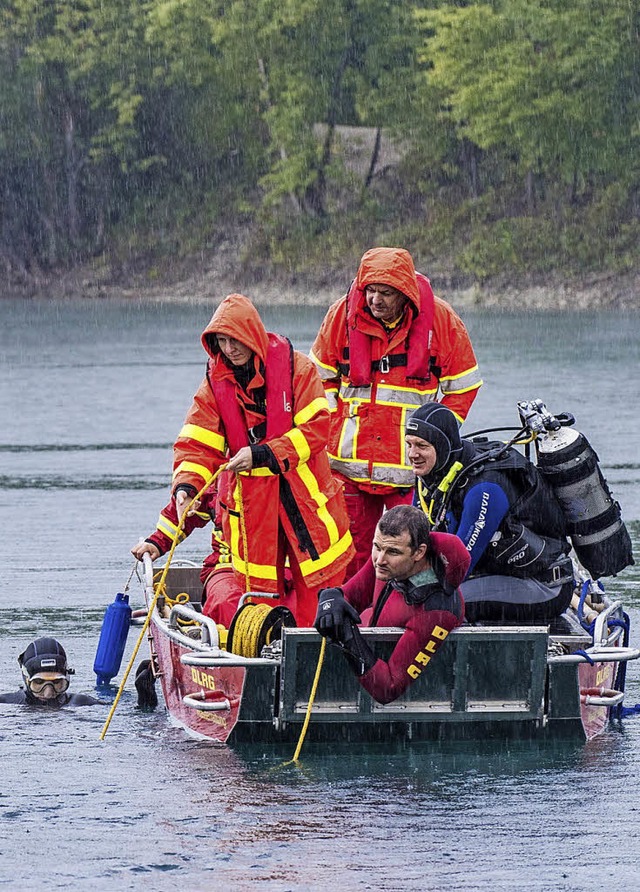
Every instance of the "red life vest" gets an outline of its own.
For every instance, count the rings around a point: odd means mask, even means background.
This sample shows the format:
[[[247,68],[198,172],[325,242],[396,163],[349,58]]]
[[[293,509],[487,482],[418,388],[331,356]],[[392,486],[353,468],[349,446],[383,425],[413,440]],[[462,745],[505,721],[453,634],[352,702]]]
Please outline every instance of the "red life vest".
[[[402,365],[407,367],[407,378],[428,380],[430,376],[430,350],[433,332],[434,305],[435,301],[429,280],[422,274],[416,273],[420,296],[420,306],[410,325],[405,341],[406,354],[392,354],[388,357],[392,365]],[[370,384],[375,369],[371,359],[371,338],[358,327],[358,310],[365,304],[364,291],[356,286],[354,280],[347,298],[347,326],[349,370],[346,374],[353,386],[364,386]],[[408,301],[408,313],[416,310],[414,302]]]

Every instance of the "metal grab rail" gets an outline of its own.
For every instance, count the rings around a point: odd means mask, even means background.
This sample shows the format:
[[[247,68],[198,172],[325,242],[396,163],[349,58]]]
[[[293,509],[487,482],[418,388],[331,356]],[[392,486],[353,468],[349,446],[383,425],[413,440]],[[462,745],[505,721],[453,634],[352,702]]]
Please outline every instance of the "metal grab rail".
[[[278,593],[271,593],[256,591],[250,591],[241,595],[236,610],[237,613],[244,605],[249,598],[253,597],[272,600],[279,600],[282,596]]]
[[[147,552],[143,556],[143,561],[145,585],[145,593],[148,603],[151,604],[154,596],[154,578],[153,563],[151,557]]]
[[[622,647],[594,647],[586,649],[584,653],[577,653],[549,656],[547,658],[547,664],[570,663],[585,663],[592,662],[596,663],[619,662],[625,662],[640,658],[640,648]]]
[[[219,635],[216,623],[210,618],[197,611],[188,604],[177,603],[171,609],[168,621],[168,625],[171,630],[178,630],[178,624],[177,620],[178,616],[186,620],[200,624],[201,628],[201,641],[203,645],[209,645],[212,647],[219,647]]]
[[[622,702],[624,695],[624,691],[601,687],[602,688],[595,688],[581,689],[580,694],[580,699],[582,703],[588,706],[601,707],[609,707],[617,705]]]
[[[603,646],[610,642],[610,639],[615,636],[616,638],[620,636],[621,630],[617,628],[610,634],[608,628],[608,621],[613,613],[622,608],[622,602],[618,600],[613,602],[604,609],[597,617],[594,624],[594,630],[593,635],[594,647]]]
[[[231,709],[231,702],[222,692],[208,691],[209,692],[202,691],[183,696],[182,701],[185,705],[200,711],[219,711]]]
[[[188,653],[184,654],[180,657],[180,661],[183,665],[203,668],[224,667],[236,666],[243,667],[263,665],[276,666],[280,665],[280,660],[276,658],[264,658],[260,657],[248,658],[240,656],[230,652],[220,650],[218,653]]]

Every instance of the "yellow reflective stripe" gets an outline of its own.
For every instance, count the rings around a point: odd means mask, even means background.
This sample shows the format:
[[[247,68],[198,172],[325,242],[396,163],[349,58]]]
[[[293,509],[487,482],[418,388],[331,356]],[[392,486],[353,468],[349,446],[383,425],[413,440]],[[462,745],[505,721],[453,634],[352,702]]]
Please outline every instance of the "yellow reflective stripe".
[[[276,567],[271,565],[261,565],[250,562],[248,564],[237,555],[233,553],[232,558],[232,565],[235,570],[245,576],[247,573],[247,566],[250,577],[254,579],[264,579],[273,581],[277,581],[277,576]]]
[[[440,386],[443,392],[452,393],[464,393],[479,388],[483,382],[480,376],[479,370],[477,366],[457,375],[443,376],[440,380]]]
[[[329,408],[327,397],[325,396],[312,400],[308,405],[304,407],[294,416],[293,420],[294,424],[298,427],[305,423],[320,412]]]
[[[308,493],[318,507],[317,513],[318,519],[322,521],[328,533],[330,542],[332,545],[338,541],[339,537],[339,532],[335,520],[327,508],[327,497],[320,491],[316,477],[311,471],[307,463],[298,466],[296,470]]]
[[[441,388],[443,393],[447,395],[455,395],[467,393],[474,390],[478,389],[483,383],[482,379],[476,383],[467,387],[463,388],[458,388],[452,389],[445,387]]]
[[[272,565],[261,565],[245,561],[239,556],[240,533],[240,521],[239,517],[233,514],[229,513],[228,517],[231,534],[231,542],[228,544],[231,552],[231,562],[234,569],[246,577],[247,571],[251,577],[273,580],[277,580],[277,576],[276,567]]]
[[[430,386],[419,387],[402,385],[383,381],[378,383],[378,390],[382,389],[401,392],[404,393],[414,394],[418,396],[424,396],[434,391],[434,388]]]
[[[157,524],[157,529],[173,540],[178,532],[178,526],[161,514],[160,515]],[[183,541],[186,535],[183,530],[181,530],[178,537],[178,541]]]
[[[311,455],[309,446],[303,432],[297,427],[286,432],[284,436],[289,438],[298,456],[301,463],[306,463]]]
[[[357,454],[357,443],[359,431],[359,418],[356,414],[355,416],[348,416],[344,421],[342,427],[338,444],[338,456],[349,459]]]
[[[224,437],[218,433],[194,424],[185,424],[178,435],[178,439],[186,438],[195,440],[224,454],[226,447],[226,442]]]
[[[351,532],[348,530],[338,542],[321,554],[317,560],[308,559],[300,563],[300,569],[303,576],[308,576],[319,570],[331,565],[334,561],[347,551],[352,542]]]
[[[239,518],[229,512],[228,519],[230,530],[230,537],[231,541],[228,543],[231,551],[232,555],[237,554],[239,549],[240,533],[240,529]],[[235,491],[234,489],[233,497],[235,498]]]
[[[260,468],[255,468],[248,472],[241,472],[241,476],[263,477],[272,476],[277,476],[269,468],[265,467],[258,467]]]
[[[479,369],[477,363],[476,365],[466,370],[455,375],[442,376],[441,380],[458,380],[464,377],[479,373]]]
[[[207,481],[211,479],[213,475],[211,471],[205,466],[189,461],[182,461],[173,473],[173,480],[181,473],[192,473],[201,477],[203,481]]]
[[[309,355],[312,360],[319,368],[319,373],[321,378],[326,378],[337,377],[339,368],[331,366],[320,361],[313,351],[314,350],[310,350]]]
[[[404,471],[411,470],[411,466],[403,463],[393,462],[384,463],[386,462],[374,462],[372,467],[383,470],[385,469],[394,470],[400,470]]]

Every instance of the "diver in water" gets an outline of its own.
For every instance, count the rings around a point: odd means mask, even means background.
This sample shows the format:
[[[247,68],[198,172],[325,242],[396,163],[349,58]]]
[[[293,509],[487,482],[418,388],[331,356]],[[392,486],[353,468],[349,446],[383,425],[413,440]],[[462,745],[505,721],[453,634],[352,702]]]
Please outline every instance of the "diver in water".
[[[25,686],[14,692],[0,694],[0,703],[20,704],[54,709],[66,706],[87,706],[104,702],[85,694],[68,694],[70,677],[75,671],[68,666],[65,650],[56,639],[45,637],[32,641],[18,658],[24,680]]]

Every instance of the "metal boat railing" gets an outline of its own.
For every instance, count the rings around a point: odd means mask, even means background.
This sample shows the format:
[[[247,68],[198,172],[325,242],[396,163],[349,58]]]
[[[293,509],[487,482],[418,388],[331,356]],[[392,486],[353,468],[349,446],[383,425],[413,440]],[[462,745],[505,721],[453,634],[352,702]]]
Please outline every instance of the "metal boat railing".
[[[593,645],[583,650],[568,654],[548,656],[548,663],[592,663],[625,662],[640,658],[640,649],[624,646],[617,646],[617,642],[624,636],[624,630],[619,626],[615,626],[610,631],[608,625],[615,613],[622,613],[622,601],[615,601],[610,604],[599,614],[594,624]],[[590,705],[616,705],[610,697],[605,703],[596,704],[591,702]],[[621,698],[615,702],[620,702]]]

